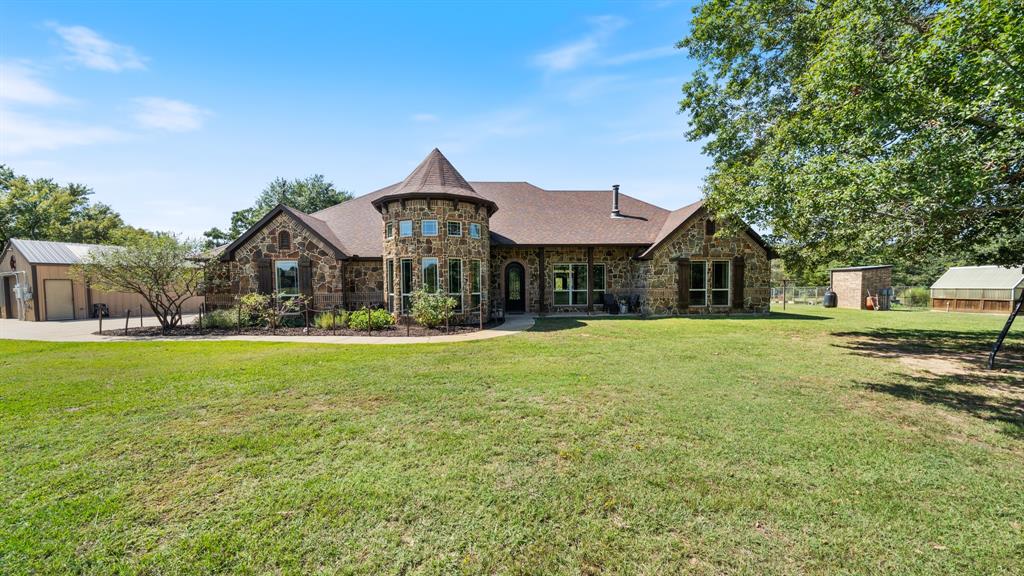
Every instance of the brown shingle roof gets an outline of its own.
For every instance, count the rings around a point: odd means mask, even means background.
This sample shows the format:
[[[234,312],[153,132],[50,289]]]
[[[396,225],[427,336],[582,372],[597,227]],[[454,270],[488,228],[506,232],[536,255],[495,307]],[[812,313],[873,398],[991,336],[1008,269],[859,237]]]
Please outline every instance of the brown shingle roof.
[[[501,208],[490,217],[491,239],[495,245],[633,245],[644,247],[656,241],[669,215],[681,212],[672,212],[624,194],[620,194],[620,209],[625,218],[610,218],[612,191],[549,191],[526,182],[470,182],[471,187],[482,197],[493,202]],[[381,217],[372,204],[384,197],[391,197],[399,184],[395,184],[310,215],[326,223],[340,240],[348,254],[363,257],[382,257],[383,243]]]
[[[490,218],[492,242],[499,245],[584,245],[611,244],[644,246],[651,243],[669,211],[620,193],[620,208],[623,218],[611,218],[612,190],[592,191],[553,191],[542,189],[526,182],[473,182],[474,188],[482,195],[494,201],[501,209]]]
[[[373,203],[378,209],[381,204],[393,199],[406,198],[447,198],[475,202],[486,206],[491,213],[498,209],[495,204],[480,195],[462,176],[441,152],[436,147],[404,181],[397,185],[389,192],[375,198]]]
[[[492,243],[496,245],[631,245],[646,249],[643,256],[647,256],[674,231],[699,212],[704,203],[698,201],[673,212],[620,193],[621,218],[611,218],[612,190],[582,191],[554,191],[542,189],[527,182],[467,182],[436,148],[404,181],[309,215],[311,219],[321,222],[332,231],[346,254],[366,258],[382,258],[383,236],[381,218],[377,208],[385,199],[414,196],[441,198],[447,197],[482,202],[491,207],[490,227]],[[753,230],[748,230],[752,237],[774,256],[771,250]]]

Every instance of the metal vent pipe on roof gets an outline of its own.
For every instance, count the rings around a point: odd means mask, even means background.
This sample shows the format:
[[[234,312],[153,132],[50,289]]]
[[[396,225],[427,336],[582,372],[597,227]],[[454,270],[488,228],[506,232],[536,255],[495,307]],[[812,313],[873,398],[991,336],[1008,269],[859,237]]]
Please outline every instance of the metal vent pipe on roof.
[[[620,186],[616,184],[612,186],[612,206],[611,217],[616,218],[621,217],[619,205],[619,190]]]

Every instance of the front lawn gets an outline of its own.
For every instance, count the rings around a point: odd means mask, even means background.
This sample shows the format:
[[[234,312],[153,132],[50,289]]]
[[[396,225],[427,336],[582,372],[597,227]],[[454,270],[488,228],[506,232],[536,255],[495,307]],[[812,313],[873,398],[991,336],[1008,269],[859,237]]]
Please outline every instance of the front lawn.
[[[614,574],[831,573],[998,574],[1022,570],[1024,556],[1024,320],[1010,338],[1009,371],[989,373],[974,369],[1004,318],[920,312],[877,313],[792,307],[767,319],[543,320],[529,334],[460,344],[343,346],[237,342],[66,343],[0,342],[0,574],[57,573],[251,574],[303,572],[381,574],[520,573]]]

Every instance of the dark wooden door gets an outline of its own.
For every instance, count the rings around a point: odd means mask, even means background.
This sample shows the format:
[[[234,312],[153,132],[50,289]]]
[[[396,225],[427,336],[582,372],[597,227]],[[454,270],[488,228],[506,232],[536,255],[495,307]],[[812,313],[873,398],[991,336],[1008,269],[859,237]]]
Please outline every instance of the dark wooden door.
[[[9,276],[4,277],[3,293],[5,317],[9,319],[14,317],[13,304],[12,300],[13,286],[13,277]]]
[[[525,272],[523,266],[518,263],[511,263],[506,267],[505,276],[505,310],[509,313],[521,313],[525,311]]]

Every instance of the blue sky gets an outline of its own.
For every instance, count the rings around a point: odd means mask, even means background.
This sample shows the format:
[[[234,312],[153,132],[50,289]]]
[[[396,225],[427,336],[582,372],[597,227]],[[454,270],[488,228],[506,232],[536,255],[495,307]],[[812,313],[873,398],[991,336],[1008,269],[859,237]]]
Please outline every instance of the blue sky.
[[[686,118],[676,113],[680,87],[694,67],[673,45],[687,33],[690,3],[357,4],[117,3],[2,2],[0,8],[0,161],[29,176],[80,182],[95,189],[95,199],[112,205],[133,225],[197,236],[212,225],[226,227],[231,211],[248,206],[270,179],[322,173],[339,187],[361,195],[400,180],[436,145],[469,180],[525,180],[549,189],[604,189],[618,182],[624,192],[671,209],[695,201],[708,163],[698,144],[685,141]]]

